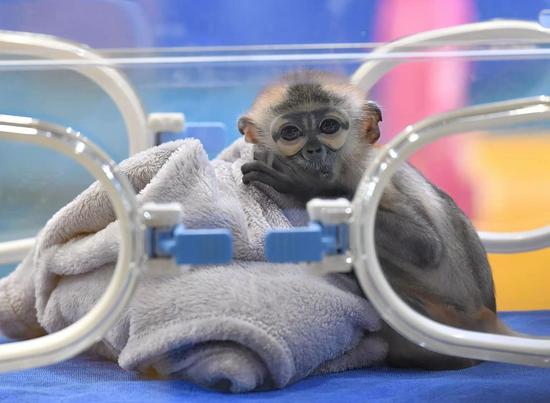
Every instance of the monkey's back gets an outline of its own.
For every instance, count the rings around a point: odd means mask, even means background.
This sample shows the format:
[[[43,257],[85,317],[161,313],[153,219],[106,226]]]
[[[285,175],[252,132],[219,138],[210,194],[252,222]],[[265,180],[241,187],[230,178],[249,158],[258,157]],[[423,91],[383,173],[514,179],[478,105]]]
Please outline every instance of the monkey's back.
[[[419,172],[410,165],[404,165],[393,177],[382,198],[376,224],[377,251],[383,268],[393,286],[399,291],[411,289],[468,313],[476,312],[485,307],[492,311],[496,310],[492,276],[486,253],[474,227],[450,196],[432,184]]]

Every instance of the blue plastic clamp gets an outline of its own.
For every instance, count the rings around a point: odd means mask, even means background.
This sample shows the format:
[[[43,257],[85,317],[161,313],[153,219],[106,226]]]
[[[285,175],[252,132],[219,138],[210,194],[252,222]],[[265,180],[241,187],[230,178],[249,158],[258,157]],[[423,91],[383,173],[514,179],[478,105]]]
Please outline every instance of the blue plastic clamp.
[[[173,257],[178,265],[190,264],[195,265],[220,264],[229,263],[232,259],[232,235],[230,231],[226,229],[186,229],[181,223],[170,228],[147,228],[147,252],[150,258],[167,257]]]
[[[296,227],[287,229],[269,230],[266,235],[265,242],[265,254],[267,261],[277,263],[317,262],[322,260],[327,255],[344,254],[349,248],[349,227],[347,224],[329,225],[322,224],[318,222],[312,222],[306,227]]]

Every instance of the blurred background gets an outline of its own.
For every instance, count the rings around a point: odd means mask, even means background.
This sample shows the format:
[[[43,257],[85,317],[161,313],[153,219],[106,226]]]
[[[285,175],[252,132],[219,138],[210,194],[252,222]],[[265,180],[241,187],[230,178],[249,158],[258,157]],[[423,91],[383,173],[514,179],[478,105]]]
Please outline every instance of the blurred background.
[[[368,52],[380,44],[413,33],[465,23],[499,18],[536,21],[541,10],[550,7],[550,0],[517,1],[513,0],[318,0],[208,0],[199,2],[191,0],[4,0],[0,2],[0,29],[48,34],[76,41],[100,50],[105,56],[119,58],[155,57],[172,58],[170,63],[131,63],[120,67],[138,91],[147,112],[184,112],[188,122],[213,122],[226,129],[209,142],[208,151],[212,157],[239,136],[235,123],[264,84],[288,70],[310,67],[352,74],[362,61],[338,58],[344,51]],[[438,142],[416,154],[411,161],[434,182],[451,194],[480,230],[509,231],[530,229],[550,223],[550,128],[548,124],[503,129],[497,132],[459,135]],[[434,59],[403,63],[385,76],[368,96],[380,104],[384,115],[382,142],[386,142],[410,124],[435,113],[481,103],[550,93],[550,60],[548,56],[492,60],[460,58]],[[0,55],[0,113],[37,117],[80,130],[118,161],[128,157],[127,133],[113,102],[92,83],[72,71],[53,68],[32,69],[2,66],[1,61],[15,58]],[[2,141],[0,147],[0,242],[34,235],[52,214],[92,182],[91,177],[68,159],[32,146]],[[550,308],[550,294],[544,284],[550,281],[550,251],[491,257],[500,310]],[[298,44],[328,44],[315,52],[329,55],[324,62],[296,61],[189,63],[189,56],[227,56],[249,54],[308,54],[312,49]],[[263,45],[292,45],[279,50]],[[506,43],[495,43],[494,49],[506,48]],[[14,265],[0,267],[5,275]]]

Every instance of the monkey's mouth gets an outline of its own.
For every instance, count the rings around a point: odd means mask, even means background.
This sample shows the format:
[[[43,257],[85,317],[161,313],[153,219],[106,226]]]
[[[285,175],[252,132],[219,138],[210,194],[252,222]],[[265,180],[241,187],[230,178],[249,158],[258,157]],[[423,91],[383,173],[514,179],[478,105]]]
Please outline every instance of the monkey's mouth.
[[[327,180],[332,178],[334,172],[332,160],[331,158],[326,158],[323,160],[310,160],[300,159],[298,162],[302,169],[303,169],[311,174],[318,175]]]
[[[295,164],[306,173],[315,177],[319,177],[325,181],[331,181],[335,176],[335,163],[338,156],[333,152],[329,150],[323,158],[314,158],[306,159],[302,157],[300,153],[296,154],[292,159]]]

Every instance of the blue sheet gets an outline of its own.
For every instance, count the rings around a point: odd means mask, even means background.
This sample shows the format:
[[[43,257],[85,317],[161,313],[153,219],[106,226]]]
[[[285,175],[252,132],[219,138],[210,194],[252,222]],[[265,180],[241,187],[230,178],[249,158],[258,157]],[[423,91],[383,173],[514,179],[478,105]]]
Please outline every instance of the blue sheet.
[[[90,401],[129,402],[157,401],[164,402],[257,402],[261,401],[294,402],[406,402],[443,400],[447,403],[456,401],[519,402],[550,402],[550,369],[546,369],[504,364],[486,363],[468,369],[456,371],[432,372],[379,368],[351,371],[338,374],[312,377],[279,391],[233,395],[227,395],[209,391],[182,381],[148,380],[122,370],[114,363],[82,356],[57,365],[14,373],[0,374],[0,401],[34,402],[63,401],[86,402]],[[531,334],[550,335],[550,311],[503,313],[502,318],[514,329]]]

